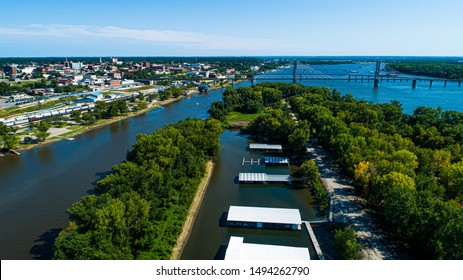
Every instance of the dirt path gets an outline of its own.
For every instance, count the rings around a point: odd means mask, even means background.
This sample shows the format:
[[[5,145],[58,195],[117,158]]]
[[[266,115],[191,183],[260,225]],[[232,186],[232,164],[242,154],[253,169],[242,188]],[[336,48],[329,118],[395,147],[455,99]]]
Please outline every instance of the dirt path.
[[[332,194],[334,211],[333,222],[343,222],[352,227],[356,230],[357,236],[364,246],[363,255],[364,259],[374,260],[385,259],[394,259],[385,247],[382,241],[384,236],[375,225],[374,221],[365,210],[364,206],[359,197],[355,195],[354,188],[349,181],[342,177],[337,167],[321,147],[309,141],[307,150],[319,169],[322,181],[328,192]]]
[[[184,247],[187,241],[194,223],[197,214],[207,189],[212,173],[214,164],[211,160],[207,164],[205,177],[202,180],[197,190],[194,198],[191,205],[186,219],[183,225],[183,228],[177,240],[176,246],[173,249],[171,257],[171,260],[176,260],[180,259]]]

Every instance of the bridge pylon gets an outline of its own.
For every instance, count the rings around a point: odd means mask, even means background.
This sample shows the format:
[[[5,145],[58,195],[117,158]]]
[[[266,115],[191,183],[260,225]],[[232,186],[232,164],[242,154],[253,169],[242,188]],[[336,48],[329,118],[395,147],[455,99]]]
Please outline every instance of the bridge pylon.
[[[375,75],[374,80],[374,87],[375,89],[378,88],[379,84],[380,68],[381,63],[380,60],[377,60],[376,63]]]
[[[297,64],[298,64],[297,60],[295,60],[293,70],[293,83],[296,83],[297,77]]]

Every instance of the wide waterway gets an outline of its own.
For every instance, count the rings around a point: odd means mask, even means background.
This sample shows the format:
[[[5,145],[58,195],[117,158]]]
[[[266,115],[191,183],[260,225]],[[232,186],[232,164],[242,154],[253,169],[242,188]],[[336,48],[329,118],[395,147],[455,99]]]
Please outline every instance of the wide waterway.
[[[141,133],[149,133],[169,124],[190,117],[206,118],[208,109],[211,103],[222,98],[221,90],[215,90],[207,94],[195,95],[164,107],[90,131],[75,137],[75,141],[61,141],[23,152],[20,156],[8,156],[0,158],[0,259],[18,259],[51,258],[51,249],[53,240],[60,230],[68,225],[68,217],[65,210],[82,197],[93,190],[95,182],[110,171],[112,166],[125,159],[126,152],[136,140],[136,134]]]
[[[68,217],[65,211],[73,203],[92,191],[95,182],[110,171],[112,166],[123,160],[127,151],[135,141],[137,133],[149,133],[171,123],[190,117],[206,118],[209,105],[222,97],[221,90],[216,90],[204,95],[196,95],[171,105],[76,136],[74,141],[61,141],[23,152],[20,156],[7,156],[0,159],[0,259],[19,259],[50,258],[53,239],[63,227],[68,225]],[[253,157],[245,148],[249,140],[245,136],[241,136],[234,132],[226,131],[221,138],[222,150],[214,170],[210,185],[182,258],[197,259],[210,259],[223,257],[223,250],[231,235],[245,236],[245,242],[278,244],[292,246],[309,246],[304,232],[292,232],[258,231],[224,228],[219,222],[230,204],[300,208],[303,219],[308,219],[317,215],[308,203],[310,197],[306,191],[274,186],[266,188],[250,187],[241,187],[233,182],[237,172],[260,170],[265,167],[241,166],[242,156]],[[400,101],[406,113],[412,113],[417,106],[441,107],[445,110],[461,110],[463,106],[463,88],[454,83],[449,83],[445,89],[441,83],[435,83],[430,90],[428,83],[418,83],[416,90],[411,88],[410,82],[381,82],[378,90],[373,89],[372,82],[318,81],[302,82],[307,85],[325,85],[340,90],[342,94],[349,92],[358,98],[379,102]],[[349,70],[368,71],[375,66],[371,64],[317,66]],[[289,172],[284,169],[271,169],[277,172]]]

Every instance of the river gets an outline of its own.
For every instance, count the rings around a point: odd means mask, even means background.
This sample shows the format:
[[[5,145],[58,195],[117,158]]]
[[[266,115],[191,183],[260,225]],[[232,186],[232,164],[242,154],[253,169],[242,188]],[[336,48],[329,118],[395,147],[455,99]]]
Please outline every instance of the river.
[[[60,141],[25,151],[19,156],[8,156],[0,158],[0,218],[1,223],[0,238],[0,259],[51,259],[51,250],[54,239],[61,229],[68,225],[68,216],[64,211],[83,196],[92,192],[96,181],[101,178],[110,171],[112,166],[125,159],[126,152],[136,140],[136,134],[141,133],[150,133],[168,124],[190,117],[206,118],[209,114],[206,113],[212,102],[222,99],[221,90],[214,90],[207,94],[197,94],[161,108],[87,132],[75,137],[75,141]]]
[[[124,160],[127,151],[135,141],[137,133],[149,133],[171,123],[190,117],[206,118],[209,105],[222,97],[221,90],[213,90],[207,94],[195,95],[164,107],[90,131],[75,137],[75,141],[61,141],[23,152],[20,156],[7,156],[0,159],[0,259],[50,259],[54,239],[61,229],[68,225],[68,217],[65,210],[84,195],[92,192],[95,182],[109,172],[112,166]],[[303,220],[315,217],[316,213],[310,205],[310,196],[307,191],[274,186],[266,188],[252,187],[241,187],[233,182],[238,172],[260,170],[265,167],[249,166],[241,166],[242,157],[259,157],[249,153],[246,149],[249,139],[234,132],[225,131],[221,138],[222,150],[214,170],[210,184],[183,255],[182,259],[208,259],[221,258],[230,235],[245,236],[245,242],[277,244],[292,246],[307,246],[308,238],[304,232],[288,232],[260,231],[224,228],[220,223],[230,204],[300,208]],[[441,83],[435,83],[431,89],[428,83],[418,83],[416,90],[411,88],[410,82],[381,82],[377,90],[373,90],[373,82],[319,81],[303,81],[307,85],[324,85],[340,90],[342,94],[351,93],[356,97],[377,102],[400,100],[406,113],[412,113],[417,106],[441,107],[445,110],[461,110],[463,106],[463,88],[454,83],[449,83],[445,89]],[[369,71],[375,67],[371,64],[351,64],[347,65],[314,66],[350,70]],[[286,169],[272,169],[272,172],[290,172]]]

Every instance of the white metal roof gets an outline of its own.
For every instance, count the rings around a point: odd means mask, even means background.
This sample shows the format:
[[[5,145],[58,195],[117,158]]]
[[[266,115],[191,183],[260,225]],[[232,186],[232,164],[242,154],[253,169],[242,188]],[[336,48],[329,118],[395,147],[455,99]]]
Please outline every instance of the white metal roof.
[[[308,248],[298,247],[281,246],[273,245],[262,244],[244,243],[244,237],[239,237],[231,236],[230,238],[225,257],[225,260],[310,260],[310,256]]]
[[[230,206],[228,214],[227,221],[259,222],[268,223],[291,224],[301,224],[301,218],[300,213],[298,209],[284,208],[255,207],[237,206]]]
[[[282,150],[282,145],[275,145],[263,144],[257,143],[253,143],[248,147],[251,149],[256,149],[273,150]]]
[[[289,164],[289,158],[283,157],[264,157],[265,163],[274,163],[285,164]]]
[[[290,182],[291,180],[291,176],[289,175],[272,174],[260,173],[239,173],[239,181],[242,182]]]

